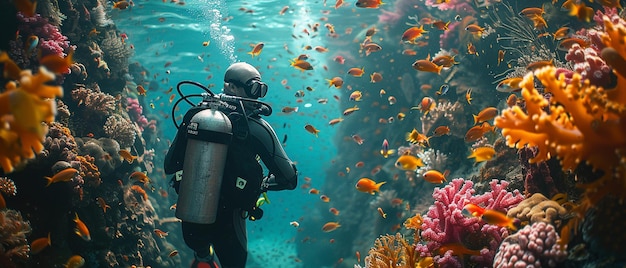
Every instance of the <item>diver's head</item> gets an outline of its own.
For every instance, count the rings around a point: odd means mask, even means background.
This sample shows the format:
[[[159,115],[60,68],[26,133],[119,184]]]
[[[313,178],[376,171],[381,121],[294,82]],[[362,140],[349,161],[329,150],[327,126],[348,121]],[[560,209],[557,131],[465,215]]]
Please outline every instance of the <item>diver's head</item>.
[[[268,88],[266,84],[261,81],[261,77],[259,72],[256,68],[249,64],[244,62],[238,62],[229,66],[225,73],[224,80],[224,93],[230,95],[255,99],[261,98],[265,96]]]

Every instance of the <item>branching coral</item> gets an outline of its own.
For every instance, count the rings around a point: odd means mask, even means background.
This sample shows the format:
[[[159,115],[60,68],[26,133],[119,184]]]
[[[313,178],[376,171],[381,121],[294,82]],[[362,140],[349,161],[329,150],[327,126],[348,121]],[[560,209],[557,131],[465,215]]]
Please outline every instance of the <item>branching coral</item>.
[[[418,251],[416,252],[415,247],[406,240],[400,233],[396,233],[396,235],[390,235],[380,236],[375,242],[374,247],[370,248],[369,255],[365,259],[366,267],[370,268],[398,268],[429,267],[432,262],[432,258],[429,257],[421,258]]]
[[[470,203],[489,209],[501,211],[506,211],[523,200],[522,196],[516,189],[513,193],[506,191],[509,182],[492,180],[490,184],[492,190],[481,195],[474,195],[473,182],[462,179],[454,179],[445,188],[436,188],[433,193],[435,201],[424,218],[421,235],[426,244],[419,244],[415,247],[424,255],[433,256],[438,265],[464,265],[457,257],[446,257],[444,252],[439,252],[442,256],[437,256],[437,252],[442,245],[459,244],[470,250],[480,250],[479,256],[472,256],[471,261],[482,266],[490,266],[496,250],[503,238],[508,235],[508,230],[504,227],[488,224],[475,217],[467,217],[462,214],[463,207]]]
[[[7,83],[5,92],[0,94],[0,122],[3,127],[0,128],[0,164],[5,173],[12,172],[15,165],[26,159],[32,158],[45,148],[42,143],[48,130],[47,125],[41,123],[51,123],[54,119],[56,110],[54,97],[63,96],[63,89],[59,86],[50,86],[45,84],[54,79],[54,75],[42,67],[35,76],[30,70],[21,71],[19,84],[14,82]]]
[[[135,140],[136,136],[136,131],[134,126],[129,119],[124,118],[120,115],[114,114],[108,117],[103,128],[105,133],[108,137],[117,141],[122,148],[126,148],[132,146]]]
[[[580,162],[585,162],[595,168],[605,172],[603,178],[585,187],[587,191],[585,200],[586,206],[594,204],[604,195],[610,192],[618,196],[624,196],[626,172],[626,138],[623,134],[626,130],[626,77],[619,74],[623,65],[614,65],[618,79],[616,89],[606,89],[592,85],[588,80],[583,81],[580,74],[575,73],[569,83],[563,74],[556,77],[556,67],[546,67],[526,75],[521,83],[522,95],[526,101],[526,112],[516,105],[503,111],[495,121],[495,125],[501,128],[509,146],[519,148],[526,146],[537,146],[539,150],[536,156],[528,161],[532,163],[545,161],[554,156],[559,158],[563,170],[574,170]],[[623,62],[626,57],[626,24],[621,19],[619,24],[614,24],[605,16],[606,33],[602,36],[604,43],[616,52],[610,55],[619,59]],[[533,75],[537,77],[552,97],[548,100],[535,88]]]
[[[76,89],[73,89],[71,93],[73,100],[77,101],[80,107],[82,105],[87,108],[86,112],[93,113],[106,116],[111,115],[115,111],[118,101],[115,97],[108,94],[100,91],[98,87],[94,87],[94,89],[89,88],[83,85],[77,85]]]

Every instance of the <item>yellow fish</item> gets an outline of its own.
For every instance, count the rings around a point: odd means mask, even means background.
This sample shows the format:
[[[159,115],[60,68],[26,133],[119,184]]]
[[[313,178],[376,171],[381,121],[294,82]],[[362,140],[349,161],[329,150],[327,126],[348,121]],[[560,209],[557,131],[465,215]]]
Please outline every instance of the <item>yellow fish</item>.
[[[400,169],[405,170],[409,170],[413,171],[417,170],[417,168],[425,166],[421,159],[411,155],[408,151],[399,157],[395,163],[395,166]]]
[[[361,191],[362,192],[369,193],[373,195],[376,193],[374,192],[380,192],[379,187],[380,189],[380,186],[386,183],[385,181],[378,183],[368,178],[363,177],[359,180],[355,186],[357,190]]]
[[[470,158],[475,158],[476,163],[487,161],[491,160],[494,156],[496,152],[495,151],[493,147],[486,146],[484,147],[480,147],[473,149],[471,155],[467,157]]]

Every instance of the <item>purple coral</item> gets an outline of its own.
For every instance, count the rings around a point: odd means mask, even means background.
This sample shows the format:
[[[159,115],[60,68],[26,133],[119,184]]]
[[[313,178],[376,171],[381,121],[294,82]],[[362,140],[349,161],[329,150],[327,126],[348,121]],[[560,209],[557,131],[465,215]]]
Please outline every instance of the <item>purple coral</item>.
[[[559,192],[555,185],[554,181],[550,174],[549,166],[546,162],[534,163],[533,164],[529,163],[530,159],[535,157],[538,151],[538,147],[526,147],[519,150],[519,157],[522,164],[522,172],[524,176],[525,192],[529,196],[536,193],[541,193],[547,196],[553,196]]]
[[[560,249],[560,246],[556,243],[559,237],[553,225],[542,222],[537,222],[530,226],[528,225],[515,234],[508,237],[504,240],[495,256],[493,267],[503,268],[512,267],[555,267],[557,263],[564,260],[567,256],[566,251]]]
[[[32,35],[39,37],[39,46],[41,49],[41,55],[45,56],[53,54],[60,56],[64,56],[64,51],[69,48],[69,43],[68,38],[61,33],[58,27],[49,23],[48,19],[43,17],[39,13],[31,17],[27,17],[18,12],[17,14],[17,18],[20,23],[19,29],[21,36],[28,37]]]
[[[468,218],[462,214],[463,207],[470,202],[485,208],[504,212],[516,205],[524,199],[519,191],[509,192],[505,188],[510,184],[505,181],[492,180],[490,183],[491,191],[476,196],[472,181],[461,179],[455,179],[443,188],[436,188],[433,193],[435,201],[424,218],[421,235],[427,244],[417,244],[416,249],[424,256],[434,256],[435,261],[440,265],[458,266],[462,264],[458,257],[446,257],[445,252],[440,252],[441,256],[435,256],[437,249],[446,244],[460,244],[470,249],[480,250],[480,256],[472,256],[471,260],[481,266],[491,266],[494,254],[503,238],[509,234],[506,228],[488,224],[475,217]]]

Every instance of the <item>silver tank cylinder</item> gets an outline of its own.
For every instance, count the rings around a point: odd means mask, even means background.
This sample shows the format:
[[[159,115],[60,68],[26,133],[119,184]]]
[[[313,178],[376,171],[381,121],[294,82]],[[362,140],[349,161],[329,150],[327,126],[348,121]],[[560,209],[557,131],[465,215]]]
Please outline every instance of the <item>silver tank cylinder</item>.
[[[182,178],[180,185],[175,217],[187,222],[203,224],[210,224],[215,222],[218,208],[218,203],[229,142],[232,137],[232,124],[228,117],[218,110],[206,109],[199,112],[193,116],[187,128],[187,144],[184,161]]]

